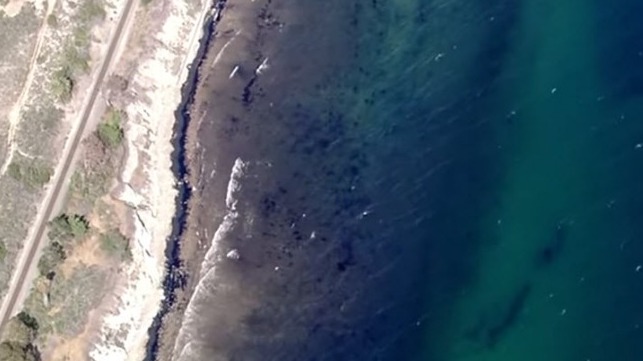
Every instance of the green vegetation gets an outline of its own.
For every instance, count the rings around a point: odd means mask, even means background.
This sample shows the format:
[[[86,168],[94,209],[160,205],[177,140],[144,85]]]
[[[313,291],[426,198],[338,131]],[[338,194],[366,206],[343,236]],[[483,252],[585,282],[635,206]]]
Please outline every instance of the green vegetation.
[[[0,241],[0,262],[1,264],[4,260],[6,256],[7,252],[6,246],[4,242]]]
[[[62,68],[53,73],[53,77],[51,85],[54,96],[60,101],[65,103],[72,99],[71,97],[74,85],[73,75],[68,66],[63,66]]]
[[[58,22],[57,18],[54,14],[50,14],[47,18],[47,23],[50,27],[55,28],[58,26]]]
[[[90,229],[89,224],[85,217],[77,214],[61,214],[52,220],[49,225],[50,229],[48,235],[50,242],[44,250],[38,264],[38,268],[41,275],[45,276],[51,279],[55,276],[57,267],[67,258],[67,252],[66,247],[69,246],[70,241],[79,240],[88,234]]]
[[[32,316],[24,312],[21,312],[15,317],[9,320],[6,325],[6,328],[2,337],[3,341],[13,341],[22,344],[27,344],[33,342],[38,330],[38,323]]]
[[[73,45],[77,47],[78,48],[82,48],[86,47],[90,45],[90,35],[85,29],[81,28],[76,28],[73,32]],[[74,56],[79,57],[79,55],[69,54]],[[88,60],[87,57],[84,57],[84,60]],[[77,52],[78,52],[78,49],[73,49]]]
[[[35,336],[39,328],[37,321],[34,317],[24,311],[19,313],[16,317],[20,322],[21,323],[27,327],[33,332],[33,336]]]
[[[4,255],[4,261],[0,261],[0,287],[6,288],[10,280],[13,269],[12,265],[16,259],[16,257],[24,243],[30,223],[33,221],[36,210],[34,206],[39,199],[40,193],[35,191],[7,175],[0,178],[0,238]]]
[[[7,322],[0,346],[0,361],[36,361],[40,360],[40,355],[37,349],[33,344],[38,332],[38,324],[34,318],[25,312],[22,312]]]
[[[123,112],[112,108],[108,110],[103,120],[99,125],[97,129],[84,143],[84,161],[74,174],[71,181],[71,191],[75,198],[84,202],[87,208],[90,208],[98,198],[108,193],[113,178],[116,172],[118,161],[119,147],[122,143],[124,139],[124,132],[121,125],[124,114]]]
[[[58,240],[50,242],[44,250],[38,264],[38,270],[41,275],[51,279],[55,276],[57,267],[64,262],[67,257],[67,254],[63,246]]]
[[[31,344],[25,345],[15,342],[9,341],[5,341],[0,344],[0,361],[39,361],[40,357],[39,353],[35,347]]]
[[[70,215],[68,214],[62,214],[54,218],[50,223],[50,230],[48,235],[51,240],[57,240],[65,242],[72,240],[77,240],[85,236],[89,231],[89,224],[84,216],[75,214]]]
[[[59,69],[53,74],[52,85],[52,91],[57,99],[63,102],[68,102],[71,98],[75,83],[75,78],[81,74],[86,73],[89,69],[89,55],[86,49],[89,43],[89,38],[86,31],[81,28],[77,28],[74,32],[71,42],[66,45],[62,55],[62,63]]]
[[[89,69],[89,54],[85,51],[81,51],[80,48],[85,47],[89,44],[89,39],[85,33],[76,31],[75,30],[73,38],[73,44],[68,44],[65,48],[63,53],[64,61],[64,68],[72,76],[86,73]]]
[[[31,188],[36,189],[42,188],[51,178],[53,171],[50,167],[41,162],[35,160],[29,161],[22,159],[15,159],[8,167],[8,172],[9,176],[22,183],[25,184]]]
[[[100,235],[100,243],[101,249],[111,257],[117,258],[121,260],[130,260],[132,256],[131,251],[129,244],[129,240],[117,230],[113,230]]]
[[[110,109],[107,113],[104,121],[99,124],[97,131],[98,138],[100,139],[104,146],[108,148],[113,149],[117,147],[122,143],[124,136],[124,132],[121,126],[121,122],[122,112],[112,109]]]
[[[58,70],[54,72],[51,87],[55,97],[59,100],[66,103],[70,100],[73,92],[77,77],[89,70],[89,63],[90,59],[88,51],[90,43],[90,30],[96,20],[102,20],[106,15],[103,4],[100,0],[90,0],[88,1],[83,1],[77,11],[76,18],[77,27],[73,30],[73,34],[71,38],[64,48]],[[46,21],[53,27],[57,25],[57,19],[49,17]]]
[[[74,196],[86,203],[88,208],[92,206],[96,200],[107,193],[113,174],[113,169],[87,166],[84,166],[83,168],[76,171],[72,177],[70,188]]]
[[[0,61],[5,62],[5,61],[12,62],[16,60],[25,60],[25,66],[28,66],[28,56],[27,52],[22,51],[27,44],[24,43],[30,35],[35,33],[38,29],[41,23],[36,11],[35,7],[25,4],[17,15],[12,17],[6,16],[5,12],[0,9],[0,49],[3,49],[0,53]],[[6,86],[4,80],[3,78],[3,86]],[[0,0],[1,2],[6,0]]]
[[[106,13],[104,9],[104,5],[101,0],[85,0],[87,1],[82,1],[77,13],[78,19],[81,24],[86,26],[91,25],[91,23],[95,21],[99,21],[105,19]]]
[[[59,134],[59,129],[63,115],[63,111],[54,105],[50,98],[52,97],[38,96],[37,101],[33,104],[29,104],[21,114],[21,119],[18,130],[17,139],[20,145],[20,151],[36,157],[41,164],[54,164],[57,152],[52,151],[52,142]],[[21,153],[17,153],[13,157],[20,156],[27,161],[32,161],[29,158],[23,157]],[[45,91],[43,88],[39,91]]]
[[[78,335],[83,329],[89,311],[96,308],[104,296],[109,276],[109,271],[98,266],[91,266],[79,265],[65,277],[56,277],[49,279],[40,278],[25,302],[25,309],[31,314],[35,316],[41,326],[38,332],[39,344],[46,342],[45,338],[52,333],[69,336]]]

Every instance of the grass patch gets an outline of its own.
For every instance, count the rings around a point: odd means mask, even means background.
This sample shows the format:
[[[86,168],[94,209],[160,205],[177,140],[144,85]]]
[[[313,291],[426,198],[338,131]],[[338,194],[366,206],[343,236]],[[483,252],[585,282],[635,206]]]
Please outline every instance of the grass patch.
[[[70,100],[73,92],[77,77],[85,73],[89,70],[89,63],[90,59],[88,49],[91,41],[90,36],[90,31],[92,26],[95,21],[104,19],[106,15],[102,1],[96,0],[91,0],[87,1],[83,1],[77,10],[75,22],[77,25],[74,29],[71,38],[65,46],[60,61],[58,70],[54,72],[51,86],[54,96],[60,101],[65,103]],[[50,16],[46,21],[54,28],[58,23],[56,18]]]
[[[57,152],[52,151],[52,141],[59,133],[60,126],[63,115],[63,111],[55,106],[52,100],[42,98],[38,99],[38,104],[33,104],[27,107],[21,115],[21,120],[18,131],[17,138],[20,145],[20,150],[25,152],[48,164],[52,164],[56,161],[55,157]]]
[[[8,172],[9,176],[33,189],[39,189],[49,182],[53,173],[53,169],[42,162],[36,161],[30,161],[14,159],[12,163],[8,167]]]
[[[106,162],[101,164],[91,163],[85,164],[76,171],[72,177],[70,188],[73,195],[77,198],[81,199],[90,206],[92,206],[98,198],[108,193],[115,171],[111,164]]]
[[[78,48],[84,48],[90,45],[91,40],[89,32],[84,28],[83,27],[79,27],[75,29],[74,30],[72,35],[73,37],[73,45],[77,47]]]
[[[60,308],[59,312],[55,314],[51,321],[56,331],[68,336],[77,334],[83,330],[83,325],[86,321],[89,311],[98,305],[104,294],[104,289],[107,279],[107,272],[95,266],[82,266],[74,270],[68,279],[57,277],[52,283],[50,293],[50,300],[51,306]]]
[[[124,138],[124,132],[121,126],[122,112],[112,109],[110,109],[107,113],[104,120],[99,125],[97,131],[98,138],[99,138],[105,147],[112,149],[117,148],[122,142]]]
[[[25,309],[37,319],[40,325],[38,336],[38,344],[45,344],[46,337],[53,333],[66,336],[72,336],[82,332],[89,311],[97,306],[104,295],[108,273],[98,267],[80,265],[67,277],[56,277],[50,280],[39,278],[25,302]]]
[[[106,15],[103,2],[99,0],[84,0],[78,9],[77,14],[78,19],[82,25],[91,25],[92,22],[99,21],[104,19]]]
[[[22,120],[20,125],[21,137],[21,143],[26,143],[27,143],[26,147],[28,148],[31,153],[32,143],[42,143],[42,136],[50,137],[56,135],[58,126],[64,114],[63,111],[50,102],[43,102],[42,104],[32,105],[27,108],[22,115]],[[37,140],[34,136],[33,132],[45,133],[41,135],[39,134]],[[21,144],[21,149],[25,150],[25,145]],[[34,142],[27,142],[31,140]]]
[[[19,14],[13,17],[8,17],[4,12],[0,10],[0,61],[7,61],[18,60],[16,56],[20,53],[24,53],[23,47],[27,46],[23,41],[27,40],[27,36],[36,32],[40,25],[40,20],[32,4],[26,4],[22,8]]]
[[[132,256],[131,251],[129,244],[129,240],[122,234],[117,230],[112,230],[108,232],[100,235],[100,246],[103,251],[108,255],[113,258],[119,259],[123,261],[127,261],[131,260]]]
[[[6,246],[4,242],[0,241],[0,262],[1,264],[4,260],[7,254],[7,250]]]
[[[41,192],[31,190],[30,188],[7,175],[0,178],[0,238],[6,249],[6,256],[4,262],[0,262],[0,289],[6,289],[14,267],[15,258],[24,244],[24,241],[27,236],[27,231],[37,212],[36,206]],[[20,158],[20,154],[16,154],[14,159]]]
[[[89,56],[84,48],[89,45],[89,39],[85,33],[77,29],[74,33],[71,45],[67,44],[63,53],[64,62],[63,69],[66,69],[72,76],[86,73],[89,69]]]

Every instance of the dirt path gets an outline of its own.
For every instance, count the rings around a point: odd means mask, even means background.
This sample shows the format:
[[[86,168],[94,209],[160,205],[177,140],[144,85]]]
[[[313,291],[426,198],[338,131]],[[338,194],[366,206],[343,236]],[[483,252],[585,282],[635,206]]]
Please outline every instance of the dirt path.
[[[77,122],[71,131],[60,161],[53,178],[52,184],[48,189],[24,248],[21,253],[9,286],[9,291],[0,308],[0,333],[7,320],[21,308],[21,303],[35,275],[35,266],[38,262],[39,252],[44,242],[47,223],[52,216],[60,198],[65,195],[65,188],[73,167],[73,162],[85,129],[91,117],[103,81],[111,65],[114,61],[114,55],[121,38],[126,38],[131,29],[131,17],[135,11],[137,0],[127,0],[113,33],[109,41],[107,50],[97,72],[93,76],[86,101]]]
[[[47,4],[47,9],[37,36],[37,40],[31,57],[28,74],[19,97],[13,106],[8,116],[9,125],[8,136],[9,152],[0,170],[0,176],[5,174],[12,161],[14,153],[17,151],[18,145],[15,138],[20,121],[20,113],[28,96],[35,74],[37,64],[37,60],[41,50],[45,33],[48,27],[47,20],[50,14],[52,14],[56,4],[56,0],[51,0],[46,2]]]

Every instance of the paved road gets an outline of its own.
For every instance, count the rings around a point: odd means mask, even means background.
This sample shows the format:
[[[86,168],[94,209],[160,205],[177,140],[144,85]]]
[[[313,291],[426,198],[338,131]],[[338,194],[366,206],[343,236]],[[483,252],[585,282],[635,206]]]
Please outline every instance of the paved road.
[[[27,240],[25,247],[21,253],[20,259],[13,275],[9,291],[0,309],[0,333],[7,321],[15,312],[22,294],[30,287],[29,275],[33,265],[37,263],[40,246],[45,240],[45,233],[48,222],[51,218],[61,195],[65,193],[64,188],[70,175],[74,159],[97,99],[101,85],[113,61],[114,54],[120,39],[124,35],[123,30],[131,14],[135,0],[128,0],[119,19],[115,30],[109,42],[108,48],[104,58],[89,90],[89,96],[82,110],[77,126],[71,131],[69,145],[63,153],[63,157],[53,180],[50,190],[44,199],[43,210],[36,219],[31,238]]]

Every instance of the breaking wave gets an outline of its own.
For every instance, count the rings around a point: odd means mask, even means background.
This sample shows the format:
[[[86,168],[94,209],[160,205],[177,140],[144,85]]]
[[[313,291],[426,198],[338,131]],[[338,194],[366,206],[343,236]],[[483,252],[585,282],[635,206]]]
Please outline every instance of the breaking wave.
[[[202,263],[199,281],[186,309],[182,327],[179,332],[175,346],[173,359],[189,361],[198,359],[200,346],[199,337],[193,331],[200,319],[197,307],[211,299],[216,292],[216,266],[222,257],[219,247],[220,243],[234,228],[238,224],[239,215],[237,208],[238,200],[237,196],[242,188],[241,183],[249,164],[238,158],[236,158],[230,174],[225,201],[227,211],[221,223],[217,229],[212,239],[208,250]]]

